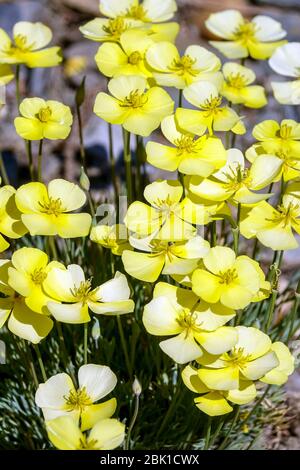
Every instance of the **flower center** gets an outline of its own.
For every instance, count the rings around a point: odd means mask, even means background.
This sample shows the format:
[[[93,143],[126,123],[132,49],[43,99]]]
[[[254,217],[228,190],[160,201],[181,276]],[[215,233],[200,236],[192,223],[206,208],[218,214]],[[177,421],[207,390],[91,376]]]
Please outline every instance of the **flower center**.
[[[51,197],[50,196],[48,201],[44,201],[43,203],[39,202],[41,212],[45,213],[49,215],[53,215],[57,217],[58,216],[66,210],[62,207],[62,202],[60,198],[56,199],[55,199]]]
[[[86,281],[82,281],[79,286],[79,287],[74,286],[74,287],[71,291],[72,294],[75,298],[76,296],[77,301],[85,303],[88,299],[90,296],[92,288],[91,285],[91,279],[90,279]]]
[[[52,114],[52,111],[50,107],[48,105],[47,107],[41,108],[37,114],[36,116],[40,121],[44,123],[48,122],[51,118]]]
[[[226,177],[227,182],[223,183],[223,185],[226,189],[228,191],[233,191],[235,192],[239,190],[243,185],[247,187],[251,185],[252,180],[249,175],[250,175],[249,169],[248,168],[244,168],[240,165],[236,166],[238,167],[231,166],[229,167],[227,172],[223,172],[223,173]]]
[[[46,279],[47,275],[43,269],[44,268],[36,268],[31,274],[31,279],[35,285],[41,285],[44,281]]]
[[[196,151],[195,146],[196,148],[196,142],[195,142],[193,137],[191,136],[183,136],[175,140],[175,144],[177,148],[177,154],[180,156],[185,153],[195,153]]]
[[[295,204],[291,203],[286,207],[280,204],[277,208],[277,211],[274,211],[273,216],[271,219],[267,219],[265,220],[273,222],[278,223],[283,223],[284,228],[285,227],[289,225],[298,224],[298,219],[300,215],[300,204]]]
[[[27,38],[25,35],[19,34],[14,37],[14,41],[16,48],[22,51],[28,51],[32,47],[31,45],[27,43]]]
[[[244,22],[244,23],[239,26],[238,27],[235,31],[234,34],[234,40],[239,41],[240,41],[245,44],[246,43],[251,40],[253,41],[255,38],[255,34],[257,31],[257,27],[254,23],[247,21]]]
[[[81,388],[76,391],[74,390],[70,391],[70,394],[66,397],[64,397],[67,406],[69,411],[74,410],[78,410],[82,411],[84,407],[91,405],[93,403],[91,399],[87,393],[85,387]]]
[[[103,31],[113,38],[115,39],[119,39],[122,33],[125,32],[128,27],[128,26],[124,20],[124,19],[120,17],[116,17],[116,18],[108,20],[107,25],[103,25],[102,27]]]
[[[170,70],[176,73],[181,76],[187,73],[193,76],[197,76],[199,72],[199,70],[193,68],[194,64],[196,63],[196,59],[191,58],[189,55],[185,55],[178,59],[174,59],[172,63],[168,68]]]
[[[277,136],[284,140],[289,140],[291,137],[292,131],[292,127],[285,124],[280,127],[280,128],[277,132]]]
[[[133,65],[137,65],[142,59],[142,56],[139,51],[133,51],[135,52],[131,53],[128,59],[129,64]]]
[[[238,277],[238,276],[237,272],[235,268],[232,268],[225,271],[221,271],[218,273],[219,279],[220,277],[219,283],[222,284],[228,285],[234,282]]]
[[[215,97],[211,96],[211,97],[206,99],[199,107],[205,111],[206,111],[206,117],[217,114],[219,110],[219,108],[222,102],[222,97],[219,96]]]
[[[138,90],[137,90],[130,92],[129,96],[125,97],[124,101],[119,105],[122,107],[135,108],[139,108],[145,105],[147,101],[148,100],[146,95]]]
[[[166,199],[163,199],[157,198],[155,202],[154,203],[154,207],[155,207],[160,211],[158,212],[163,212],[168,214],[173,213],[179,203],[172,201],[172,200],[169,194]]]
[[[199,331],[200,329],[200,324],[199,322],[197,323],[198,318],[196,313],[192,310],[186,309],[188,308],[183,308],[179,314],[176,320],[179,325],[182,329],[186,330],[186,335],[187,335],[192,331]],[[194,307],[195,308],[198,303],[198,301]]]
[[[233,73],[229,75],[226,80],[229,86],[230,86],[234,88],[241,89],[245,87],[247,83],[246,77],[243,74],[239,73],[238,73],[234,75]]]
[[[95,439],[90,440],[83,436],[80,440],[80,449],[83,450],[96,450],[98,449],[97,446],[98,441]]]
[[[145,20],[146,18],[146,14],[147,12],[142,5],[137,5],[139,6],[132,6],[131,8],[127,9],[126,14],[125,16],[128,18],[132,18],[136,20]]]
[[[234,347],[231,351],[224,354],[224,360],[231,365],[236,366],[240,367],[238,368],[243,368],[248,363],[250,359],[250,355],[245,355],[244,352],[244,348],[238,348]]]

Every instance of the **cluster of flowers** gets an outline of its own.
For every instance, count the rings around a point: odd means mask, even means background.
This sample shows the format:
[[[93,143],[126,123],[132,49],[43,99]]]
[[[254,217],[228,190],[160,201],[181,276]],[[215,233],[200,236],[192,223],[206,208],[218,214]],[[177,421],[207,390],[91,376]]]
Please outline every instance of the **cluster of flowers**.
[[[201,46],[192,45],[181,55],[174,43],[180,27],[171,21],[176,9],[175,0],[122,0],[101,0],[100,11],[106,18],[95,19],[80,28],[85,38],[102,43],[95,58],[99,71],[109,78],[108,93],[100,92],[96,98],[94,112],[110,124],[122,125],[128,144],[131,133],[147,138],[159,125],[170,146],[150,140],[146,146],[147,161],[157,168],[171,172],[178,171],[178,180],[158,180],[145,187],[144,196],[145,202],[131,201],[124,222],[114,226],[94,225],[89,213],[71,213],[85,206],[86,194],[79,186],[60,179],[51,181],[47,188],[41,181],[41,171],[37,176],[39,181],[26,184],[16,190],[6,183],[0,190],[0,252],[9,249],[9,239],[21,239],[25,234],[66,238],[86,237],[122,258],[125,271],[139,281],[155,283],[163,274],[166,282],[158,282],[154,287],[152,300],[144,307],[143,322],[148,334],[172,338],[160,342],[160,348],[178,364],[189,364],[182,370],[182,380],[189,389],[199,395],[195,400],[197,407],[210,416],[226,414],[233,410],[230,403],[241,405],[253,401],[256,396],[256,381],[282,386],[293,371],[294,358],[282,342],[274,342],[258,328],[239,326],[244,320],[241,311],[252,303],[266,300],[276,287],[273,279],[267,279],[257,261],[239,253],[239,235],[256,240],[278,252],[299,247],[294,233],[300,233],[300,124],[292,120],[260,122],[252,131],[257,142],[244,153],[234,147],[235,136],[247,132],[240,111],[241,107],[260,108],[268,104],[264,88],[255,84],[256,74],[243,63],[249,57],[259,60],[271,58],[270,66],[280,73],[299,78],[299,44],[287,44],[282,39],[286,34],[276,20],[260,15],[249,21],[233,10],[212,14],[206,22],[207,28],[222,40],[210,43],[230,60],[241,59],[241,63],[227,61],[223,66],[217,56]],[[0,261],[0,327],[6,322],[10,332],[36,344],[50,333],[54,321],[76,324],[90,322],[90,313],[120,315],[135,310],[126,276],[118,272],[113,279],[94,287],[79,265],[65,266],[37,248],[23,247],[14,251],[11,258]],[[124,438],[124,425],[111,418],[116,408],[116,399],[94,404],[114,389],[117,379],[107,366],[87,364],[78,369],[78,388],[65,372],[52,377],[37,389],[36,402],[43,410],[50,441],[60,449],[110,449],[119,446]],[[7,84],[14,76],[9,64],[24,64],[30,67],[50,67],[61,63],[59,47],[44,48],[51,40],[50,29],[39,23],[20,22],[15,26],[12,40],[0,30],[0,80]],[[20,116],[15,119],[16,132],[28,142],[68,138],[73,119],[70,108],[60,103],[36,98],[26,98],[20,104]],[[281,103],[300,103],[299,81],[273,84],[275,96]],[[217,244],[216,221],[229,221],[232,228],[234,249]],[[272,186],[281,180],[281,198],[275,208],[266,200],[273,196]],[[174,110],[174,101],[164,87],[178,88],[178,107]],[[200,235],[199,229],[209,225],[212,230],[210,243]],[[222,139],[218,132],[227,132],[227,144]],[[196,109],[183,107],[183,98]]]

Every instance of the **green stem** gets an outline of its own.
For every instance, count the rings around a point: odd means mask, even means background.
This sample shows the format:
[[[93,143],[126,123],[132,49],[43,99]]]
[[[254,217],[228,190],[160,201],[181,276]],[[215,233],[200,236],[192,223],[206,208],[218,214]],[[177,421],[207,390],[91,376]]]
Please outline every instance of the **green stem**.
[[[116,167],[114,154],[113,137],[112,128],[112,124],[108,123],[109,144],[109,152],[111,171],[111,175],[115,198],[116,212],[118,209],[118,202],[119,192],[116,174]]]
[[[32,153],[32,142],[30,141],[25,141],[27,157],[28,158],[29,168],[30,173],[31,181],[34,181],[35,177],[34,176],[34,169]]]
[[[214,247],[217,245],[217,234],[216,227],[217,229],[216,221],[212,221],[211,226],[211,246]]]
[[[244,426],[249,420],[260,405],[266,396],[269,391],[271,387],[271,385],[268,385],[265,391],[248,414],[246,417],[241,423],[239,427],[239,430],[243,428]]]
[[[264,330],[265,330],[266,334],[268,332],[271,326],[274,314],[275,306],[278,294],[278,290],[274,289],[272,291],[271,297],[268,308],[266,325]]]
[[[210,443],[211,431],[212,422],[212,418],[209,416],[207,424],[205,440],[204,450],[209,450]]]
[[[88,362],[88,323],[84,323],[84,364],[86,365]]]
[[[183,95],[183,90],[181,89],[179,89],[178,100],[178,107],[182,107]]]
[[[14,341],[17,347],[19,354],[21,355],[24,362],[26,364],[29,371],[32,376],[36,388],[38,388],[39,384],[39,382],[34,364],[34,363],[29,345],[23,340],[22,339],[25,350],[25,353],[21,345],[18,344],[18,340],[13,334],[12,336]]]
[[[38,158],[38,162],[37,177],[37,181],[40,182],[42,181],[42,164],[43,146],[43,139],[41,139],[39,143]]]
[[[52,253],[53,258],[54,260],[58,260],[58,255],[56,247],[55,240],[54,236],[49,236],[48,239],[50,249]]]
[[[175,393],[172,398],[171,401],[170,405],[160,427],[157,432],[156,437],[158,439],[164,430],[166,425],[169,421],[170,417],[171,417],[174,410],[178,404],[179,402],[178,398],[180,397],[181,388],[181,384],[180,382],[177,386]],[[182,392],[181,397],[182,398],[183,397],[183,393]]]
[[[218,450],[223,450],[226,446],[231,433],[234,428],[239,416],[240,408],[239,406],[236,406],[235,413],[234,411],[233,419],[229,428],[224,438],[224,439],[218,448]]]
[[[133,201],[133,195],[132,174],[132,164],[130,144],[130,140],[131,134],[123,128],[124,151],[124,158],[126,177],[127,197],[129,206]]]
[[[130,444],[131,434],[137,419],[139,410],[139,395],[135,395],[135,403],[134,412],[129,426],[126,440],[125,445],[125,450],[130,450]]]
[[[56,327],[57,329],[60,346],[60,351],[62,359],[65,369],[69,371],[71,377],[74,384],[76,384],[76,379],[74,374],[72,360],[71,362],[71,366],[69,366],[69,364],[68,355],[62,328],[60,321],[56,321]]]
[[[78,123],[79,135],[80,155],[82,165],[86,174],[87,174],[86,157],[84,145],[83,132],[82,120],[80,106],[76,105],[76,111]]]
[[[116,316],[117,320],[118,329],[121,341],[121,343],[124,355],[128,374],[130,378],[131,380],[132,378],[132,371],[129,356],[127,345],[124,333],[123,327],[120,316]]]
[[[237,211],[237,215],[236,228],[235,228],[231,231],[233,232],[234,246],[234,250],[236,255],[238,255],[239,247],[240,228],[240,224],[241,208],[241,203],[238,203]]]
[[[17,64],[16,67],[16,71],[15,75],[16,81],[16,96],[18,108],[20,104],[20,64]]]
[[[294,326],[294,322],[295,322],[298,310],[300,303],[300,280],[299,280],[295,294],[295,298],[290,316],[290,325],[287,340],[288,343],[291,339],[293,335]]]
[[[209,443],[210,447],[212,447],[216,439],[223,427],[225,423],[226,418],[222,417],[222,418],[219,423]]]
[[[9,185],[10,184],[8,176],[6,170],[3,158],[2,152],[0,152],[0,172],[2,176],[4,184],[7,185]]]
[[[47,380],[47,376],[45,370],[44,364],[42,358],[39,347],[36,343],[35,345],[33,345],[35,350],[39,365],[43,379],[44,382],[48,381]]]

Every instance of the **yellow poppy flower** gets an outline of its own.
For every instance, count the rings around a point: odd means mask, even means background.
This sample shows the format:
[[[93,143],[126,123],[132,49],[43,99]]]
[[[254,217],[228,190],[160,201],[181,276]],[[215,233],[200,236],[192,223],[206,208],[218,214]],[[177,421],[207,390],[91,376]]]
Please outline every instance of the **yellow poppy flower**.
[[[179,89],[183,89],[187,86],[201,79],[209,81],[214,73],[219,71],[221,67],[221,63],[217,56],[201,46],[193,45],[188,47],[181,57],[175,45],[169,42],[161,42],[153,45],[146,51],[146,59],[153,72],[153,76],[159,86],[164,86],[175,87]]]
[[[209,388],[215,390],[234,390],[239,389],[240,385],[244,380],[253,381],[261,379],[268,373],[279,366],[279,360],[276,354],[272,348],[272,343],[270,339],[267,335],[256,328],[241,326],[235,328],[238,337],[238,341],[231,350],[218,357],[204,355],[196,360],[203,366],[198,371],[198,376],[203,383]]]
[[[265,201],[261,202],[249,212],[240,224],[240,230],[242,235],[246,238],[251,238],[256,237],[262,244],[275,250],[286,250],[298,248],[298,244],[293,231],[300,235],[300,200],[290,195],[284,195],[282,204],[275,208]]]
[[[184,383],[188,389],[195,393],[200,394],[194,401],[198,409],[210,416],[220,416],[231,412],[233,409],[230,403],[241,405],[249,403],[255,399],[257,393],[255,385],[250,381],[244,380],[240,380],[239,387],[238,389],[222,391],[224,390],[212,390],[205,385],[198,376],[198,369],[189,365],[184,368],[181,375]]]
[[[94,242],[106,248],[110,249],[113,254],[118,256],[122,255],[123,251],[132,249],[128,241],[128,234],[127,229],[125,225],[121,224],[110,226],[100,224],[91,228],[90,239]]]
[[[4,237],[15,239],[21,238],[27,231],[26,227],[24,225],[21,220],[21,214],[16,205],[15,198],[16,190],[11,186],[6,185],[0,188],[0,253],[6,250],[9,246],[9,242]]]
[[[6,64],[1,64],[0,62],[0,86],[8,84],[9,82],[13,80],[14,76],[14,74],[10,66]]]
[[[146,329],[150,334],[160,336],[173,336],[173,338],[160,342],[160,348],[176,362],[182,364],[197,359],[203,355],[203,349],[211,354],[220,354],[232,348],[237,342],[237,334],[234,328],[222,326],[234,317],[235,313],[232,309],[226,308],[219,304],[210,305],[200,299],[189,290],[175,287],[166,283],[158,283],[155,287],[153,294],[153,300],[145,306],[143,314],[143,322]]]
[[[41,23],[33,23],[22,21],[15,24],[13,30],[13,39],[12,41],[4,30],[0,28],[0,63],[9,64],[24,64],[31,68],[44,67],[51,67],[56,66],[62,62],[61,49],[57,47],[44,48],[52,41],[52,32],[48,27]]]
[[[8,272],[12,265],[9,260],[0,260],[0,327],[1,329],[8,319],[7,325],[8,329],[14,334],[34,344],[38,343],[48,335],[53,326],[53,321],[47,316],[34,312],[26,305],[24,297],[23,297],[10,286],[8,282]]]
[[[116,409],[117,401],[113,398],[102,403],[94,404],[102,399],[114,389],[117,383],[117,377],[109,367],[95,364],[88,364],[80,367],[78,371],[78,389],[69,375],[65,373],[60,373],[53,376],[44,383],[40,384],[35,395],[35,403],[43,410],[44,419],[48,422],[60,416],[71,416],[78,424],[80,420],[80,429],[84,431],[94,426],[98,421],[110,418],[114,413]]]
[[[271,349],[276,355],[279,361],[279,365],[275,368],[270,371],[259,380],[269,384],[282,385],[287,382],[289,376],[294,372],[295,366],[295,359],[290,352],[287,346],[281,342],[276,342],[272,344]]]
[[[146,146],[147,161],[154,166],[161,169],[169,171],[174,171],[178,169],[181,173],[192,175],[196,174],[203,177],[207,177],[226,163],[226,152],[221,140],[215,137],[211,137],[206,135],[196,139],[193,134],[179,130],[174,116],[167,116],[161,123],[162,132],[167,140],[173,144],[173,147],[150,141]]]
[[[70,133],[73,120],[72,114],[70,108],[59,102],[50,100],[51,101],[46,101],[40,98],[25,98],[19,106],[21,117],[16,118],[14,122],[17,133],[23,138],[27,140],[40,140],[45,138],[51,140],[62,139],[66,139]]]
[[[120,124],[128,131],[141,136],[149,136],[160,124],[163,118],[173,113],[174,103],[166,91],[158,87],[154,87],[147,90],[147,82],[144,77],[136,76],[123,76],[111,79],[108,86],[111,95],[101,92],[97,95],[94,108],[95,114],[106,121],[112,124]]]
[[[209,133],[212,135],[214,131],[235,131],[235,126],[240,122],[240,118],[236,112],[227,106],[222,106],[222,98],[216,86],[212,83],[205,81],[199,81],[191,85],[184,89],[183,94],[186,100],[201,110],[196,110],[180,108],[176,109],[176,119],[179,127],[186,131],[197,135],[201,135],[208,129]]]
[[[120,40],[120,44],[106,42],[100,46],[96,55],[95,60],[101,73],[108,77],[117,77],[121,75],[133,75],[147,77],[151,77],[152,74],[145,61],[145,56],[147,49],[154,43],[146,32],[139,30],[128,30],[121,35]]]
[[[194,203],[191,199],[187,197],[182,200],[183,188],[179,182],[175,181],[162,180],[159,180],[147,186],[144,191],[144,196],[146,200],[150,205],[137,201],[130,205],[124,220],[125,224],[130,231],[137,234],[141,238],[152,234],[152,238],[168,241],[180,241],[189,239],[195,236],[196,230],[193,224],[207,224],[211,219],[211,214],[217,212],[218,205],[210,206],[206,206]]]
[[[161,274],[172,274],[185,275],[191,273],[198,265],[199,260],[208,253],[210,247],[208,242],[198,235],[185,242],[170,243],[166,241],[154,240],[151,237],[147,239],[136,239],[130,237],[131,246],[143,252],[136,252],[125,250],[122,255],[122,259],[124,266],[126,272],[137,279],[148,282],[155,282]]]
[[[29,248],[25,247],[18,250],[13,253],[11,262],[12,264],[8,271],[9,276],[8,283],[16,292],[24,297],[26,305],[35,312],[49,314],[47,307],[47,302],[53,299],[46,295],[43,289],[43,283],[51,269],[55,267],[60,267],[64,266],[55,261],[49,263],[47,254],[40,250],[35,248]]]
[[[139,27],[143,26],[143,22],[129,19],[122,17],[111,18],[113,19],[96,18],[88,22],[84,25],[79,28],[84,37],[90,40],[98,42],[119,42],[122,34],[126,31],[133,29],[137,30]]]
[[[271,82],[275,98],[280,104],[295,105],[300,105],[300,64],[299,59],[300,47],[300,43],[292,42],[278,48],[270,59],[269,64],[274,71],[285,76],[295,78],[295,80],[284,82]]]
[[[255,59],[262,60],[269,58],[277,48],[287,41],[279,41],[286,36],[286,32],[282,28],[280,23],[269,17],[262,15],[255,16],[251,21],[245,19],[238,10],[224,10],[210,15],[205,24],[209,31],[223,40],[221,41],[210,41],[211,44],[227,57],[231,59],[236,59],[245,58],[249,56]]]
[[[204,269],[196,269],[193,274],[192,279],[192,287],[194,292],[205,301],[211,303],[219,302],[226,307],[236,309],[243,309],[253,301],[259,292],[262,281],[261,276],[261,270],[257,262],[246,256],[236,256],[233,250],[227,247],[217,246],[212,248],[208,254],[203,259]]]
[[[138,0],[101,0],[100,5],[100,12],[105,16],[110,18],[123,17],[146,22],[155,23],[167,21],[172,18],[177,10],[176,0],[164,0],[163,2],[159,0],[143,0],[140,4]]]
[[[56,320],[66,323],[70,323],[74,324],[85,323],[90,321],[89,309],[97,314],[112,315],[117,315],[134,312],[134,302],[129,299],[130,295],[130,290],[125,275],[117,272],[114,278],[95,288],[92,287],[91,279],[86,279],[83,271],[81,267],[77,265],[70,265],[66,268],[52,268],[43,284],[44,290],[53,300],[47,303],[47,307]]]
[[[69,213],[78,209],[84,205],[86,201],[86,195],[78,186],[62,179],[56,179],[49,182],[48,189],[43,183],[30,183],[23,185],[17,190],[16,196],[16,204],[19,210],[22,214],[21,219],[25,226],[29,231],[31,235],[58,235],[63,238],[71,238],[87,236],[89,232],[91,223],[91,217],[88,213],[76,214]]]
[[[244,156],[240,150],[236,149],[231,149],[227,151],[227,161],[224,167],[217,171],[210,178],[205,179],[195,176],[190,177],[187,182],[187,186],[190,192],[197,196],[214,201],[220,201],[231,200],[235,203],[254,204],[271,196],[271,194],[254,193],[269,185],[279,175],[281,168],[281,160],[274,156],[261,155],[256,158],[250,168],[245,168]]]
[[[290,152],[296,156],[294,157],[300,156],[300,123],[290,119],[285,119],[279,123],[273,120],[266,120],[256,125],[253,129],[252,135],[262,146],[265,152],[265,153],[276,154]]]
[[[267,100],[263,86],[252,85],[256,78],[255,73],[250,69],[234,62],[228,62],[223,67],[223,74],[225,79],[220,93],[230,102],[234,104],[242,104],[247,107],[254,108],[261,108],[267,104]]]
[[[102,419],[93,426],[88,435],[82,433],[77,424],[70,416],[61,416],[46,423],[46,427],[49,439],[56,448],[60,450],[111,450],[120,446],[124,440],[125,434],[125,425],[117,420],[115,419]]]

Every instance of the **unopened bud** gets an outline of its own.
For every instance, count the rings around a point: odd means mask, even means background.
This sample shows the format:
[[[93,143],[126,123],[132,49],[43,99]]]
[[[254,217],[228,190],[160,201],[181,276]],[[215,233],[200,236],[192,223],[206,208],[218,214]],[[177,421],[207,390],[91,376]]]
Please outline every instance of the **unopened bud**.
[[[95,322],[92,328],[92,333],[91,331],[92,337],[95,341],[98,341],[101,336],[101,332],[100,325],[98,319],[95,319]]]
[[[140,396],[140,395],[142,392],[142,388],[140,383],[138,379],[137,378],[136,376],[132,385],[132,388],[133,392],[136,396]]]
[[[80,181],[80,185],[85,191],[89,191],[90,189],[90,181],[83,167],[81,167],[80,178],[79,183]]]
[[[86,77],[83,77],[82,81],[78,88],[77,89],[75,98],[76,104],[78,108],[83,104],[85,97],[85,81]]]

